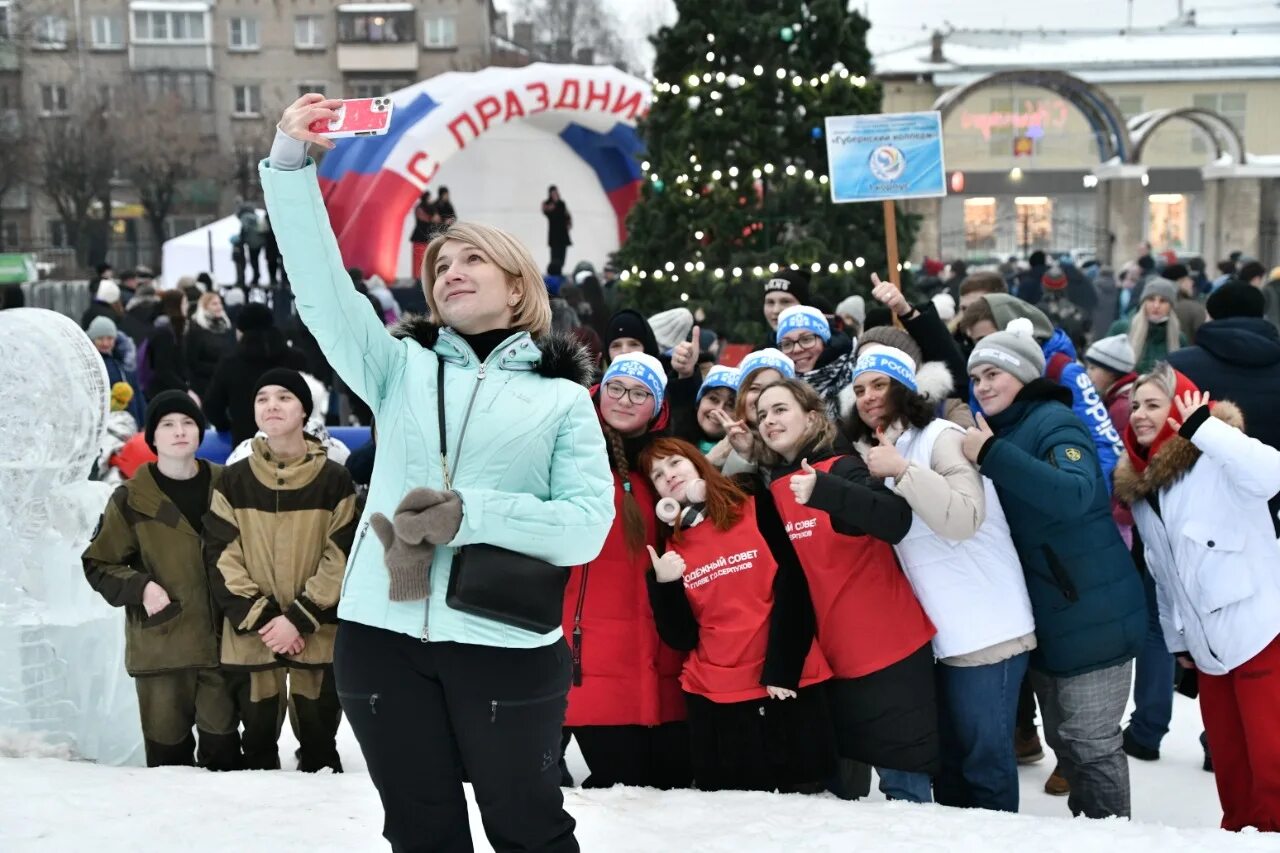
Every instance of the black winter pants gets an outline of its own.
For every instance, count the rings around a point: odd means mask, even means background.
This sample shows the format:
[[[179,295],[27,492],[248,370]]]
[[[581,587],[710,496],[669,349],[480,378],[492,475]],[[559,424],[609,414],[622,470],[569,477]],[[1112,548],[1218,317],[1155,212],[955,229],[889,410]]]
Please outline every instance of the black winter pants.
[[[691,787],[692,778],[689,729],[685,722],[674,722],[652,727],[636,725],[614,726],[588,726],[565,729],[577,740],[590,774],[583,782],[582,788],[605,788],[618,785],[667,789]]]
[[[538,649],[507,649],[448,642],[421,643],[417,638],[352,622],[339,624],[334,663],[340,697],[384,806],[384,835],[394,851],[473,851],[463,780],[471,781],[488,840],[495,851],[544,851],[548,853],[578,853],[574,821],[563,808],[559,769],[560,739],[570,681],[570,655],[563,641]]]

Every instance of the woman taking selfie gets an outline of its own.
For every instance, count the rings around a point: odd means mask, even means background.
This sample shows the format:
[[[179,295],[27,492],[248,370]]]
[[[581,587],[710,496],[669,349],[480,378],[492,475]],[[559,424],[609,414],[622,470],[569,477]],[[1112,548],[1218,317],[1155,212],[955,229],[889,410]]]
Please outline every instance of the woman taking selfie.
[[[462,779],[472,782],[490,844],[500,850],[578,851],[573,820],[564,810],[557,761],[572,663],[560,628],[564,570],[597,558],[614,516],[613,485],[604,441],[577,349],[549,336],[551,307],[528,248],[495,227],[457,223],[431,240],[421,274],[433,322],[417,321],[393,338],[350,283],[305,144],[333,148],[333,142],[307,129],[314,121],[334,118],[340,102],[310,93],[285,109],[269,159],[260,166],[261,181],[301,316],[338,374],[372,409],[379,427],[378,451],[364,515],[343,583],[334,664],[338,690],[385,808],[384,835],[396,850],[471,850],[472,846]],[[500,574],[511,565],[524,566],[528,574],[502,576],[522,589],[520,611],[476,581],[475,568]]]
[[[1163,362],[1134,384],[1131,418],[1125,434],[1126,457],[1116,469],[1115,494],[1130,503],[1149,569],[1155,578],[1160,619],[1167,645],[1184,667],[1198,670],[1201,709],[1223,812],[1222,828],[1237,831],[1247,827],[1280,832],[1280,744],[1275,725],[1280,695],[1280,588],[1276,569],[1280,554],[1266,501],[1280,489],[1280,452],[1243,433],[1243,417],[1234,403],[1213,402],[1188,379]]]

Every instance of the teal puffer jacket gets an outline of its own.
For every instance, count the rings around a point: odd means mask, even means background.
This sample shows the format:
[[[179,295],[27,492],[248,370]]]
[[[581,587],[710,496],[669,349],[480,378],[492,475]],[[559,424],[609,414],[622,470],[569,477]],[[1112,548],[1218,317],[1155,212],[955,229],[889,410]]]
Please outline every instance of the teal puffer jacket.
[[[319,189],[313,163],[297,171],[275,170],[264,160],[259,169],[267,205],[302,318],[337,373],[373,410],[378,428],[378,448],[368,498],[346,569],[338,618],[431,640],[514,648],[537,648],[559,640],[560,629],[540,635],[451,609],[444,603],[454,549],[473,543],[490,543],[565,566],[584,564],[598,556],[614,518],[613,484],[604,438],[584,381],[587,377],[577,349],[554,338],[539,344],[526,333],[515,334],[494,350],[482,364],[465,340],[450,329],[419,322],[393,337],[350,283]],[[392,602],[381,543],[369,533],[369,516],[378,511],[391,518],[404,495],[414,487],[444,488],[437,424],[437,360],[445,360],[446,431],[453,488],[463,501],[463,519],[455,540],[436,549],[427,601]],[[464,446],[458,447],[465,419]]]

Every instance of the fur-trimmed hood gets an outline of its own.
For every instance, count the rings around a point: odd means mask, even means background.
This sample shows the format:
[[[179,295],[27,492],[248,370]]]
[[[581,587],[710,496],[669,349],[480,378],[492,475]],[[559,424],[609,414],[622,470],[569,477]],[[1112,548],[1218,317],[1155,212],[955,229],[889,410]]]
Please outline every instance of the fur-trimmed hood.
[[[927,399],[936,402],[944,401],[954,390],[955,384],[952,376],[944,361],[925,362],[916,373],[916,382],[919,393]],[[839,391],[839,410],[841,421],[844,422],[855,415],[854,409],[856,399],[852,382]]]
[[[1200,457],[1201,452],[1190,440],[1174,434],[1158,449],[1145,471],[1138,473],[1127,455],[1121,459],[1114,472],[1113,493],[1118,500],[1130,505],[1174,483],[1189,471]],[[1241,410],[1233,403],[1226,401],[1217,401],[1212,404],[1211,416],[1243,431],[1244,419]]]
[[[588,351],[572,338],[554,335],[550,335],[534,340],[542,355],[535,369],[538,374],[546,378],[565,379],[589,388],[594,378],[591,357]],[[396,339],[411,339],[426,349],[435,350],[440,337],[441,328],[424,315],[415,314],[404,316],[388,329]]]

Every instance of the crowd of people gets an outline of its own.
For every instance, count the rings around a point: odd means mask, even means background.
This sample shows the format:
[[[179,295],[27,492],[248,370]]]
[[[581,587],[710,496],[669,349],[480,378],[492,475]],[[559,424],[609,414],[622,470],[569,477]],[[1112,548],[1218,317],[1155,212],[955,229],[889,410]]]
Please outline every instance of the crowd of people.
[[[369,407],[378,441],[344,469],[308,429],[317,407],[305,370],[268,309],[243,305],[221,360],[204,359],[205,391],[158,378],[222,312],[214,294],[163,293],[146,349],[167,354],[151,394],[130,371],[120,285],[104,278],[85,326],[110,368],[113,360],[154,462],[138,465],[112,498],[84,561],[88,582],[127,613],[128,670],[137,680],[149,765],[279,768],[276,740],[289,710],[301,770],[342,769],[333,736],[345,712],[385,808],[384,834],[395,849],[470,849],[463,781],[473,785],[485,832],[496,849],[578,850],[560,787],[570,783],[563,750],[575,739],[590,773],[581,784],[868,795],[874,771],[887,798],[1017,812],[1019,764],[1044,757],[1034,713],[1057,762],[1045,791],[1066,794],[1072,815],[1130,816],[1129,759],[1158,760],[1176,688],[1199,696],[1226,829],[1280,830],[1280,574],[1280,433],[1280,336],[1257,262],[1237,258],[1228,278],[1205,284],[1182,264],[1139,257],[1112,292],[1079,271],[1037,261],[1021,272],[965,271],[915,305],[888,281],[828,312],[814,302],[808,274],[788,270],[761,281],[762,344],[734,368],[717,363],[721,345],[706,316],[678,307],[648,318],[627,307],[615,279],[583,264],[570,278],[543,276],[522,244],[497,228],[455,221],[424,244],[420,269],[430,315],[393,324],[342,267],[305,146],[332,144],[306,129],[335,103],[306,95],[287,110],[261,176],[300,322],[328,371]],[[194,458],[207,421],[251,443],[247,457],[222,468]]]

